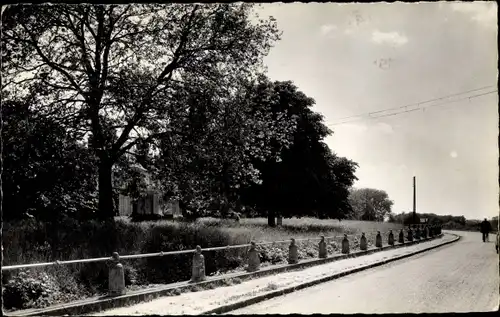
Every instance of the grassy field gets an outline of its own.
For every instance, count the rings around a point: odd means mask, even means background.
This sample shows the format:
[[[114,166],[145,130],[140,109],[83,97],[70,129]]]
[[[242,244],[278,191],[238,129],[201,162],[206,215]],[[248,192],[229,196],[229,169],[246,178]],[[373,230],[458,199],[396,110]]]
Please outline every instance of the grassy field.
[[[48,224],[31,220],[13,224],[6,223],[3,230],[4,256],[3,265],[8,265],[109,256],[115,251],[121,255],[192,249],[199,244],[202,248],[242,244],[247,244],[251,241],[260,242],[267,242],[306,238],[317,238],[321,235],[339,237],[328,241],[328,251],[330,255],[340,252],[340,240],[343,233],[354,234],[358,237],[361,232],[366,232],[369,244],[373,243],[373,236],[367,233],[378,230],[384,232],[402,227],[398,224],[356,221],[321,220],[309,218],[293,219],[283,219],[283,226],[272,228],[267,226],[267,218],[244,218],[239,221],[202,218],[194,222],[172,221],[168,220],[134,223],[124,219],[119,219],[113,223],[104,223],[95,221],[80,223],[70,219],[57,224]],[[105,262],[34,269],[3,274],[5,308],[12,309],[43,307],[51,303],[64,302],[74,299],[106,293],[107,285],[107,267]],[[133,289],[150,286],[154,284],[165,284],[190,279],[191,254],[185,254],[159,258],[152,258],[123,261],[127,287]],[[246,248],[205,252],[206,271],[207,275],[217,275],[243,270],[246,264]],[[259,246],[258,248],[263,266],[286,263],[288,251],[288,243]],[[304,259],[317,257],[318,241],[299,241],[299,259]],[[358,249],[357,237],[352,242],[351,249]]]

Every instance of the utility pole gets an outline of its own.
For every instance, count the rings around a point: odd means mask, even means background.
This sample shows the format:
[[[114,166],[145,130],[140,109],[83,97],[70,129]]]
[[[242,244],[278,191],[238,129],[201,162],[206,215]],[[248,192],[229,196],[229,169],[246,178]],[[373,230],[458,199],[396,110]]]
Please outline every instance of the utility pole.
[[[414,175],[413,180],[413,223],[416,224],[416,178]]]

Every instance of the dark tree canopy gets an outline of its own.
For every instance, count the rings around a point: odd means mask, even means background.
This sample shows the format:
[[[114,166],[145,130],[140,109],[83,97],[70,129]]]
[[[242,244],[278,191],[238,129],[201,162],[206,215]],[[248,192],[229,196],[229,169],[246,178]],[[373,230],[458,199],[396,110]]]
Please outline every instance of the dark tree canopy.
[[[107,219],[114,215],[112,196],[112,169],[121,156],[130,151],[154,151],[165,135],[170,133],[171,114],[181,110],[172,108],[180,104],[173,102],[177,94],[200,82],[212,86],[232,87],[235,76],[249,76],[260,67],[262,58],[279,36],[274,20],[255,19],[255,23],[251,21],[252,4],[144,4],[122,5],[20,5],[8,7],[2,14],[2,78],[2,91],[18,96],[37,90],[33,104],[40,115],[45,115],[56,120],[77,139],[84,140],[90,138],[89,143],[98,159],[99,201],[100,216]]]
[[[262,174],[262,184],[256,184],[243,189],[243,194],[250,205],[254,208],[268,214],[271,226],[276,213],[286,217],[299,216],[312,216],[326,218],[341,218],[351,210],[347,199],[348,188],[352,185],[355,179],[354,174],[357,164],[349,160],[336,156],[322,140],[332,132],[322,123],[323,117],[319,114],[313,112],[311,108],[314,104],[314,100],[301,93],[291,82],[273,82],[274,102],[270,108],[274,116],[284,116],[288,118],[294,118],[297,122],[297,126],[292,135],[293,140],[290,147],[280,149],[276,148],[272,149],[281,156],[280,161],[263,160],[255,159],[254,163]]]
[[[32,112],[29,108],[29,103],[3,101],[1,110],[3,123],[2,133],[3,153],[2,189],[3,193],[3,216],[5,220],[17,219],[27,216],[35,216],[40,218],[51,219],[57,218],[59,214],[79,214],[86,210],[90,212],[95,208],[97,182],[96,175],[95,160],[92,152],[82,145],[55,121]]]

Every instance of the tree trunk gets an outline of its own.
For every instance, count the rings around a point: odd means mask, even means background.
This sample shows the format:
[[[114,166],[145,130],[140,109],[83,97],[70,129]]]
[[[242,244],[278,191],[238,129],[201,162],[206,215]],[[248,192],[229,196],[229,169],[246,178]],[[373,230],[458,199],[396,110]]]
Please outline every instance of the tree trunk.
[[[113,220],[115,214],[113,201],[112,178],[112,165],[107,162],[101,162],[99,165],[99,214],[99,218],[105,220]]]
[[[273,227],[277,226],[276,225],[276,221],[275,214],[274,210],[270,209],[269,211],[268,209],[268,226]]]

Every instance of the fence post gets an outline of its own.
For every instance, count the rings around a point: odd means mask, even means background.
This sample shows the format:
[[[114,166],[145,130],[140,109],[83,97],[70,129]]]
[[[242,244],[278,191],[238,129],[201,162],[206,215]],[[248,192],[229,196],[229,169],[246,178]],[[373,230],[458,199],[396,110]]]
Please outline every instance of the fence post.
[[[319,258],[327,258],[328,255],[327,250],[327,246],[325,241],[325,237],[323,236],[321,236],[321,239],[319,243]]]
[[[377,231],[376,239],[375,244],[376,247],[381,248],[382,248],[382,239],[380,231]]]
[[[205,260],[203,254],[202,256],[202,251],[201,246],[197,245],[196,248],[194,256],[193,254],[192,265],[192,275],[191,282],[197,282],[202,281],[206,279],[205,270]]]
[[[344,234],[344,237],[342,241],[342,253],[344,254],[348,254],[350,253],[349,246],[349,241],[347,237],[347,234]]]
[[[367,249],[367,240],[364,232],[362,232],[362,235],[360,239],[360,250],[362,251],[366,251]]]
[[[289,254],[288,263],[290,264],[294,264],[298,263],[298,249],[294,238],[291,238],[291,243],[289,247]]]
[[[248,264],[247,271],[250,272],[254,272],[259,270],[260,268],[260,260],[259,255],[256,249],[256,244],[252,240],[250,247],[250,249],[248,253]]]
[[[117,252],[113,252],[111,262],[109,269],[108,284],[108,296],[118,296],[126,294],[125,283],[124,270],[123,266],[120,262],[119,254]]]
[[[420,227],[418,224],[415,231],[415,238],[418,240],[422,239],[421,238],[421,234]]]
[[[409,228],[408,231],[407,236],[407,240],[411,242],[413,241],[413,232],[411,228]]]
[[[392,246],[394,245],[394,235],[392,231],[392,230],[389,231],[388,240],[388,244]]]
[[[398,243],[403,244],[404,244],[404,233],[403,229],[401,229],[399,235],[398,239]]]

